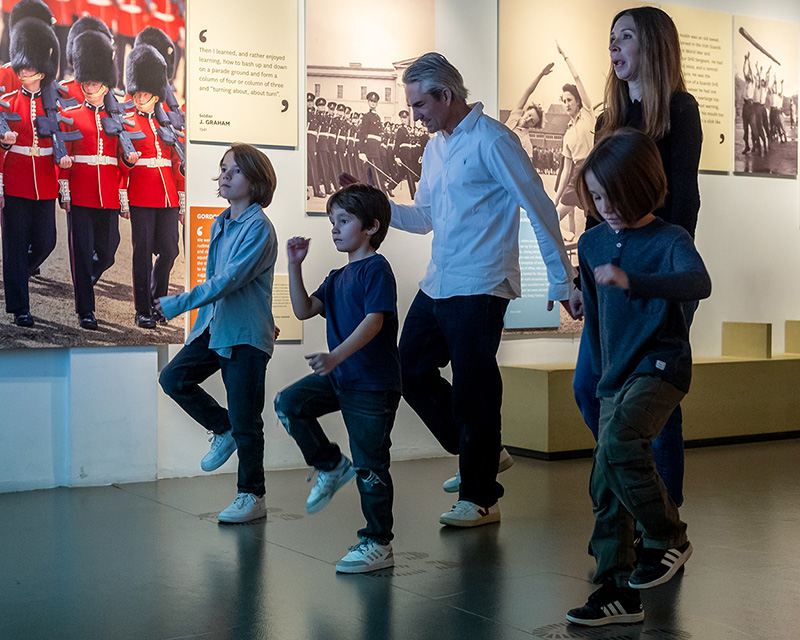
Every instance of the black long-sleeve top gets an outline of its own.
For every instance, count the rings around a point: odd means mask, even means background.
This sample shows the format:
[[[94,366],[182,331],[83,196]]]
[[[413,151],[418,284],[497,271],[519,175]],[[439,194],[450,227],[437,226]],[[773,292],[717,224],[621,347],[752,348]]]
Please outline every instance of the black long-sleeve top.
[[[670,105],[670,131],[656,142],[662,161],[667,180],[668,193],[663,207],[653,213],[667,222],[681,226],[694,238],[700,205],[700,197],[697,177],[702,144],[702,130],[698,104],[694,97],[686,92],[675,92],[672,97]],[[624,125],[641,130],[643,123],[642,102],[632,101]],[[587,220],[586,229],[598,225],[599,221],[590,216]],[[597,121],[596,132],[600,129],[602,113]]]

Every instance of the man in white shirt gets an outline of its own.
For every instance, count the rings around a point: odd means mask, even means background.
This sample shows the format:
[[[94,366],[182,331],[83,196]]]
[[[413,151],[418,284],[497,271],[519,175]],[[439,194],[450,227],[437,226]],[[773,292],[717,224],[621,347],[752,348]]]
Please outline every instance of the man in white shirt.
[[[556,212],[516,135],[501,123],[483,114],[483,104],[467,105],[462,76],[440,53],[427,53],[404,72],[407,101],[415,116],[435,135],[426,146],[422,163],[422,173],[414,205],[392,204],[392,227],[415,233],[433,233],[431,262],[404,323],[400,344],[404,397],[447,451],[460,456],[459,502],[439,519],[442,524],[466,527],[500,521],[498,501],[504,489],[496,480],[501,442],[501,418],[502,384],[496,358],[503,327],[503,317],[509,300],[521,296],[518,238],[520,207],[525,209],[537,238],[550,283],[548,309],[559,299],[569,311],[573,271],[563,246]],[[440,375],[440,369],[451,363],[452,385]]]

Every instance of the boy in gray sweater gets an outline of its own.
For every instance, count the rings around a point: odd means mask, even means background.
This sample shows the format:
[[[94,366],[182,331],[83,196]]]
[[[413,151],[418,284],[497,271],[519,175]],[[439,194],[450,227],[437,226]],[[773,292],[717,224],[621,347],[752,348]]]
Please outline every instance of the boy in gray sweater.
[[[644,615],[638,591],[668,582],[693,552],[678,511],[655,468],[651,444],[673,410],[689,390],[691,375],[691,352],[686,321],[680,304],[709,297],[712,283],[687,231],[656,218],[652,212],[662,204],[666,193],[666,180],[656,145],[645,135],[625,128],[599,142],[585,162],[578,180],[578,190],[590,213],[606,222],[583,234],[578,245],[586,330],[591,348],[593,368],[600,377],[596,393],[601,402],[599,431],[590,484],[595,517],[591,546],[598,567],[593,580],[602,585],[584,606],[567,612],[568,622],[590,626],[643,621]],[[634,537],[636,521],[643,527],[643,555],[635,568]]]

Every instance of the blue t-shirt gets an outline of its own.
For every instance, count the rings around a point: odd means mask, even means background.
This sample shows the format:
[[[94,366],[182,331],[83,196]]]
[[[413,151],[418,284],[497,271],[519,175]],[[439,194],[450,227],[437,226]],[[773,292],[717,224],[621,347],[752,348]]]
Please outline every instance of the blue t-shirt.
[[[390,265],[381,254],[351,263],[330,273],[312,296],[322,302],[323,308],[321,315],[326,318],[327,340],[329,351],[333,350],[349,337],[369,313],[384,312],[384,318],[381,330],[372,340],[341,363],[330,373],[336,386],[341,389],[382,391],[389,390],[401,392],[399,355],[397,345],[398,323],[396,282]]]

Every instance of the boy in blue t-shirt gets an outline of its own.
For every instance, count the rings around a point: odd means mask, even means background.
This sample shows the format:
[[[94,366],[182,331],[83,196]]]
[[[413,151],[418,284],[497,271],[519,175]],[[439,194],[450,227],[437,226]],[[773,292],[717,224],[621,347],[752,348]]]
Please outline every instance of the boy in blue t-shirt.
[[[389,202],[383,193],[369,185],[355,184],[336,192],[328,201],[327,210],[332,226],[333,241],[338,251],[348,253],[348,265],[331,272],[310,297],[303,282],[301,265],[308,252],[309,239],[294,236],[287,243],[291,299],[295,315],[302,321],[319,314],[326,318],[328,353],[315,353],[306,356],[313,373],[280,392],[274,401],[278,417],[298,444],[306,462],[317,470],[319,476],[306,502],[307,511],[314,514],[327,505],[337,490],[356,476],[367,526],[357,532],[360,540],[336,565],[337,572],[360,573],[394,566],[391,543],[393,487],[390,475],[390,434],[399,402],[401,389],[397,339],[398,327],[396,284],[389,262],[376,252],[387,233],[391,215]],[[353,463],[324,434],[317,417],[341,410],[349,436]]]

